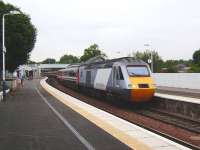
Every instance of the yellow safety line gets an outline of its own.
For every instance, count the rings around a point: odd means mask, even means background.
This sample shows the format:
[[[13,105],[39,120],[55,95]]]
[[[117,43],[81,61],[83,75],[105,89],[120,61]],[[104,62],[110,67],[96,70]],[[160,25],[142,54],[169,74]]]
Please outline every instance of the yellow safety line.
[[[75,111],[82,115],[82,116],[86,118],[93,123],[107,132],[122,142],[127,145],[131,148],[135,150],[151,150],[151,148],[145,144],[139,141],[139,140],[128,135],[122,131],[114,127],[108,123],[99,118],[95,116],[91,113],[83,109],[76,105],[65,100],[65,98],[63,94],[59,94],[64,92],[59,91],[56,89],[47,84],[45,80],[42,80],[40,83],[45,90],[49,92],[49,93],[55,97],[64,104],[71,108]],[[56,91],[57,90],[57,93]]]

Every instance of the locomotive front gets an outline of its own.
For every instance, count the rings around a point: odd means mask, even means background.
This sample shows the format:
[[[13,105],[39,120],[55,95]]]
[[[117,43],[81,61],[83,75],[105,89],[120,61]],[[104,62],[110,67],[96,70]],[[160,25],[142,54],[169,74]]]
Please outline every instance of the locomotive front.
[[[136,102],[145,102],[151,100],[155,92],[155,85],[152,76],[151,72],[147,64],[146,65],[142,64],[144,65],[127,65],[126,68],[128,76],[129,83],[128,86],[129,90],[130,88],[130,93],[131,101]]]

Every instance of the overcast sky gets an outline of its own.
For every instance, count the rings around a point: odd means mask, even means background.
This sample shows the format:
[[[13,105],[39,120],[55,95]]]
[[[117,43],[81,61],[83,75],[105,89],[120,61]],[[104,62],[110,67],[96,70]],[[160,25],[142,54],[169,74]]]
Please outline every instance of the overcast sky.
[[[41,61],[48,57],[59,59],[63,54],[72,54],[80,57],[83,53],[84,49],[94,43],[98,44],[101,49],[111,58],[117,57],[126,56],[133,51],[144,51],[146,47],[143,45],[147,43],[150,44],[150,48],[157,51],[163,59],[191,59],[194,51],[200,48],[200,0],[4,0],[4,2],[8,2],[16,6],[21,8],[22,11],[30,15],[32,19],[32,22],[36,27],[38,31],[37,41],[34,49],[31,55],[31,59],[35,61]]]

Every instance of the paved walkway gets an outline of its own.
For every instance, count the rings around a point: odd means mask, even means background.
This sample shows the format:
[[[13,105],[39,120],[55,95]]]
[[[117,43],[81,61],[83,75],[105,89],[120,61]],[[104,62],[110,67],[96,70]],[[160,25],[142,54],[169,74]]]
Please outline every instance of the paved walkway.
[[[18,89],[14,96],[9,95],[6,102],[0,102],[0,149],[5,150],[50,150],[83,149],[126,149],[130,149],[128,147],[110,135],[75,112],[58,101],[53,97],[43,90],[39,84],[39,80],[35,80],[31,81],[25,81],[25,87]],[[49,107],[47,103],[52,106],[59,115],[66,121],[65,124],[61,121]]]

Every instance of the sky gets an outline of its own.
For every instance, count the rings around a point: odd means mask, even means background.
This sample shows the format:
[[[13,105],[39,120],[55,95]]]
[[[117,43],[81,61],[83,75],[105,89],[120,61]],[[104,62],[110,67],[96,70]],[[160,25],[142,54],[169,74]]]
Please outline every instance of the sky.
[[[32,23],[36,26],[38,34],[36,44],[31,54],[31,60],[37,61],[41,61],[47,58],[54,58],[58,60],[65,54],[70,54],[78,56],[81,56],[86,48],[95,43],[107,54],[108,58],[113,58],[126,56],[131,53],[137,51],[142,51],[148,49],[157,51],[164,60],[169,59],[191,59],[194,51],[200,49],[200,1],[198,0],[55,0],[4,0],[4,2],[13,4],[21,9],[26,14],[30,15]],[[144,46],[145,44],[149,44],[149,46]]]

